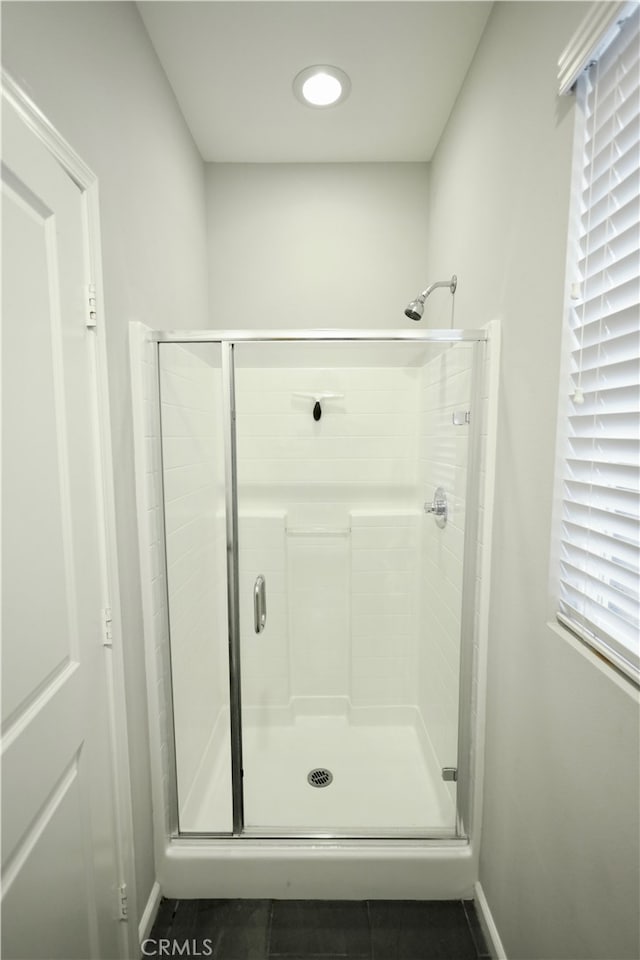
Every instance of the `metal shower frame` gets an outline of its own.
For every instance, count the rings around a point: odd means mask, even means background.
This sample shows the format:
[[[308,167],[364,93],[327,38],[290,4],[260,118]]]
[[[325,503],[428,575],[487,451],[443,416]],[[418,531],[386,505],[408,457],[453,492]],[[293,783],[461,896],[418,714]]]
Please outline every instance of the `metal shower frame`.
[[[161,402],[159,348],[161,344],[220,344],[221,351],[224,436],[227,579],[232,789],[232,832],[181,832],[179,828],[176,754],[173,706],[170,686],[166,693],[171,718],[169,760],[169,840],[174,841],[250,839],[306,841],[367,840],[430,840],[455,844],[468,842],[474,827],[473,795],[472,744],[476,731],[471,727],[475,628],[479,474],[480,454],[480,410],[484,349],[489,334],[481,329],[353,330],[210,330],[150,331],[148,340],[156,345],[157,421],[161,426]],[[456,836],[440,836],[437,831],[415,831],[399,828],[376,833],[370,831],[310,832],[280,828],[275,832],[245,828],[242,777],[242,716],[241,685],[237,468],[235,417],[235,375],[234,348],[237,343],[335,342],[443,344],[474,343],[471,384],[471,418],[468,450],[461,617],[458,726],[458,763]],[[163,527],[162,554],[164,558],[167,620],[169,611],[166,541],[164,529],[164,492],[161,488]],[[160,469],[160,483],[163,487],[164,470]],[[167,621],[167,634],[170,639],[170,626]]]

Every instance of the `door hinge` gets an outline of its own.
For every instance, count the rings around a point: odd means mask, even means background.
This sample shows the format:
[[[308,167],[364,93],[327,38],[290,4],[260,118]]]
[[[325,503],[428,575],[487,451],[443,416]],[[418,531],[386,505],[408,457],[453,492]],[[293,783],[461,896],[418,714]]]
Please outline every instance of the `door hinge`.
[[[102,623],[103,645],[106,646],[111,647],[113,643],[112,626],[112,615],[111,608],[104,608],[102,611]]]
[[[126,883],[118,886],[118,919],[122,921],[128,921],[128,903],[127,886]]]
[[[443,781],[457,781],[458,777],[458,773],[457,768],[453,767],[442,767],[442,777]]]
[[[97,322],[96,303],[96,291],[95,284],[89,284],[87,289],[88,295],[88,309],[86,322],[86,326],[89,328],[95,327]]]

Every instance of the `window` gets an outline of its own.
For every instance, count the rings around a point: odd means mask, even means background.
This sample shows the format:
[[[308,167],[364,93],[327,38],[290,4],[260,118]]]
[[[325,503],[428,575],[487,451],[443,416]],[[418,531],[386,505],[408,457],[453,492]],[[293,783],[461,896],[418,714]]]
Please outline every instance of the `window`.
[[[637,682],[640,678],[639,563],[640,389],[640,49],[639,36],[640,8],[616,27],[612,42],[577,80],[576,94],[580,120],[577,134],[581,147],[575,177],[575,255],[570,278],[570,397],[563,432],[564,448],[561,466],[562,492],[561,498],[558,619]]]

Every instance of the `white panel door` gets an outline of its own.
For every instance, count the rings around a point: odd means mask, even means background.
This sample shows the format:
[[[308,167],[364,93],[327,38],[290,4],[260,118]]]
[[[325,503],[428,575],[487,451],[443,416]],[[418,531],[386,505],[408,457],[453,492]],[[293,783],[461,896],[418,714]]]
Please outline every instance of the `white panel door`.
[[[88,270],[84,194],[10,105],[3,104],[2,212],[3,216],[2,294],[3,518],[2,575],[3,607],[2,734],[2,954],[4,958],[110,958],[119,956],[115,815],[108,696],[101,612],[105,605],[93,348],[94,332],[86,327]]]

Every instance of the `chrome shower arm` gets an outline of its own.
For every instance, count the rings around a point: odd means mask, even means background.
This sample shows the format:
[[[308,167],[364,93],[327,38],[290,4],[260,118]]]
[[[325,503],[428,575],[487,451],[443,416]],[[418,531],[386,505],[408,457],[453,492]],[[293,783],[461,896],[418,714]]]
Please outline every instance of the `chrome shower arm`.
[[[457,276],[454,274],[450,280],[442,281],[438,281],[431,284],[419,295],[419,299],[423,302],[431,293],[435,289],[441,287],[449,287],[451,294],[455,293],[457,285]]]

